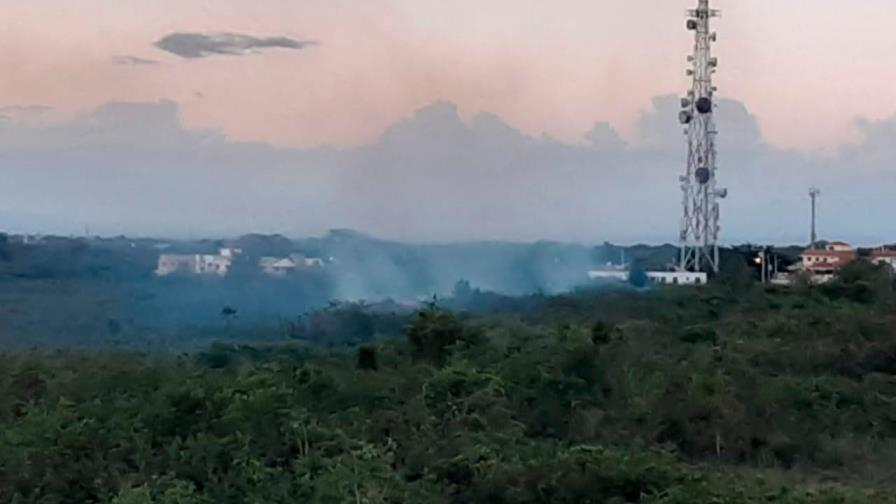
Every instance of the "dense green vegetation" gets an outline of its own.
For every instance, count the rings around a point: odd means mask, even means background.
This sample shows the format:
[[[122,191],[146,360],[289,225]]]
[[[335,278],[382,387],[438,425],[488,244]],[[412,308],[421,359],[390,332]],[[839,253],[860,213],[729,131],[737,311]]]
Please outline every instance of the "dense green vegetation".
[[[191,504],[196,503],[604,503],[679,504],[802,503],[896,503],[896,298],[890,273],[861,262],[846,269],[838,282],[824,287],[762,288],[734,268],[717,284],[695,289],[623,290],[508,299],[459,286],[465,307],[487,302],[489,310],[462,310],[458,300],[446,300],[398,321],[398,315],[366,312],[355,305],[324,310],[317,321],[296,332],[297,339],[319,342],[324,330],[353,332],[344,341],[358,345],[329,348],[302,342],[266,345],[218,344],[198,354],[172,356],[120,352],[32,351],[0,354],[0,502],[39,503]]]

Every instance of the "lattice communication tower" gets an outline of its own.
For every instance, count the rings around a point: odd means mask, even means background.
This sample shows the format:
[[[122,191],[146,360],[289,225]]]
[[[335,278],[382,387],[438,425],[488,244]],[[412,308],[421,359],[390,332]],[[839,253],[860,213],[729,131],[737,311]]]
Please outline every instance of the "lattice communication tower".
[[[704,271],[718,273],[719,267],[718,243],[720,227],[719,201],[727,196],[727,189],[718,187],[716,181],[717,161],[716,138],[718,132],[714,118],[716,89],[712,78],[718,66],[718,59],[712,56],[712,45],[718,38],[710,29],[710,19],[720,16],[720,11],[710,8],[709,0],[698,0],[698,7],[688,11],[687,29],[695,33],[694,53],[688,57],[689,67],[686,74],[692,78],[692,86],[686,97],[682,98],[679,120],[684,126],[688,141],[687,171],[680,178],[683,195],[683,211],[680,233],[680,269],[686,271]]]

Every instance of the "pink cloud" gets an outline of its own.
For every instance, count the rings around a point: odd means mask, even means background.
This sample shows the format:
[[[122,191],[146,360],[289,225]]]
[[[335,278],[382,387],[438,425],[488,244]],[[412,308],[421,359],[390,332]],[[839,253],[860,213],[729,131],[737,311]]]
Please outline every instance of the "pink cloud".
[[[33,0],[8,6],[4,17],[10,19],[0,57],[6,76],[0,82],[0,93],[8,105],[40,103],[72,115],[111,100],[173,99],[181,103],[188,126],[219,128],[232,137],[299,146],[322,144],[355,145],[375,140],[387,125],[418,107],[438,99],[454,100],[467,117],[481,110],[495,111],[532,134],[544,133],[578,142],[596,121],[608,121],[631,139],[638,114],[653,96],[685,90],[683,67],[690,44],[682,16],[693,0],[655,1],[568,0],[552,4],[531,0],[456,1],[400,0],[333,0],[244,2],[235,0],[135,0],[130,2]],[[859,115],[882,119],[896,112],[891,55],[896,49],[896,35],[886,24],[896,11],[890,1],[866,0],[843,11],[841,1],[801,0],[791,2],[718,0],[725,16],[718,22],[721,94],[745,101],[757,115],[766,139],[778,145],[817,149],[853,137],[852,119]],[[165,34],[176,32],[228,32],[320,40],[314,51],[271,52],[258,57],[185,62],[150,45]],[[161,65],[125,66],[110,64],[116,54],[161,61]]]

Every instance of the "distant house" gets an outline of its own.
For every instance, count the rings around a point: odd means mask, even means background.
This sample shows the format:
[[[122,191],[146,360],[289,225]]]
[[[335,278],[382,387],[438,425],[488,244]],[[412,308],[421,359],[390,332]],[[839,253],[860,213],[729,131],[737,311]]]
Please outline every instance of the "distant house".
[[[225,276],[229,273],[234,257],[233,255],[222,253],[218,255],[202,255],[198,256],[197,264],[195,273],[201,275],[212,275]]]
[[[242,254],[243,250],[239,248],[231,248],[223,248],[219,249],[219,255],[228,258],[233,259],[237,256]]]
[[[588,271],[588,276],[591,280],[602,281],[615,281],[628,282],[630,277],[630,272],[623,266],[608,265],[605,267],[599,268]]]
[[[848,243],[841,241],[833,241],[828,244],[824,249],[836,252],[855,252],[855,248]]]
[[[891,250],[883,247],[872,252],[871,256],[871,260],[873,263],[878,265],[885,264],[889,266],[894,270],[896,270],[896,250]]]
[[[298,268],[317,268],[322,267],[326,264],[323,259],[314,257],[308,257],[302,254],[298,253],[293,253],[288,257],[294,262]]]
[[[662,285],[680,285],[684,286],[697,285],[705,285],[708,281],[708,277],[707,273],[703,272],[673,271],[649,271],[645,273],[649,280],[655,284]]]
[[[219,250],[219,254],[163,254],[159,256],[155,275],[160,276],[166,276],[178,274],[225,276],[229,273],[235,258],[241,251],[237,249],[224,248]]]
[[[801,254],[801,262],[798,269],[807,272],[811,275],[810,281],[817,284],[826,283],[832,280],[836,272],[844,266],[858,259],[858,251],[846,242],[836,241],[828,243],[823,249],[809,248]]]
[[[264,257],[259,260],[259,266],[264,274],[267,274],[273,276],[284,276],[296,269],[297,263],[290,258]]]
[[[324,267],[325,263],[322,258],[316,258],[302,257],[302,262],[299,264],[303,264],[307,268],[317,268]]]
[[[855,248],[844,242],[831,242],[822,249],[815,249],[811,248],[806,250],[801,254],[802,268],[814,274],[832,274],[837,270],[854,261],[858,258],[858,253]]]
[[[324,261],[319,258],[310,258],[300,254],[294,253],[287,257],[264,257],[259,260],[259,266],[263,273],[273,276],[284,276],[292,272],[299,270],[306,270],[324,267]]]
[[[196,255],[161,254],[159,257],[155,274],[158,276],[166,276],[181,273],[192,273],[195,269],[196,259]]]

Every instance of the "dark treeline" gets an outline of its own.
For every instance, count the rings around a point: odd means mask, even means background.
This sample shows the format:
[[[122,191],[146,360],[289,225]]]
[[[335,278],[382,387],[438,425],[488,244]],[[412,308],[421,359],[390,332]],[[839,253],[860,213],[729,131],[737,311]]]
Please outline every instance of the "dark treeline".
[[[456,296],[410,313],[355,304],[329,306],[293,327],[293,343],[220,343],[193,354],[142,354],[120,351],[17,351],[0,354],[0,502],[38,503],[183,504],[230,502],[285,503],[425,503],[856,504],[896,502],[896,325],[893,274],[861,260],[844,269],[836,282],[821,287],[765,288],[751,282],[745,271],[731,268],[727,281],[692,289],[585,291],[555,296],[504,297],[459,283]],[[469,310],[486,302],[493,308]]]
[[[337,301],[379,303],[390,299],[408,306],[435,295],[450,297],[458,280],[467,280],[477,289],[509,295],[564,292],[586,283],[588,268],[622,258],[621,250],[609,245],[597,247],[552,243],[517,244],[500,242],[416,245],[380,240],[349,231],[334,231],[320,238],[292,240],[280,236],[250,235],[233,240],[167,241],[154,239],[45,237],[29,241],[0,234],[0,347],[41,345],[84,346],[118,345],[183,348],[206,344],[211,340],[250,336],[279,326],[284,334],[294,332],[298,317]],[[160,278],[153,275],[160,254],[215,254],[221,246],[242,249],[227,278],[182,275]],[[278,279],[262,274],[258,262],[263,257],[285,257],[294,252],[324,260],[323,268],[306,268]],[[674,257],[674,249],[667,247],[635,247],[627,255],[660,267]]]

